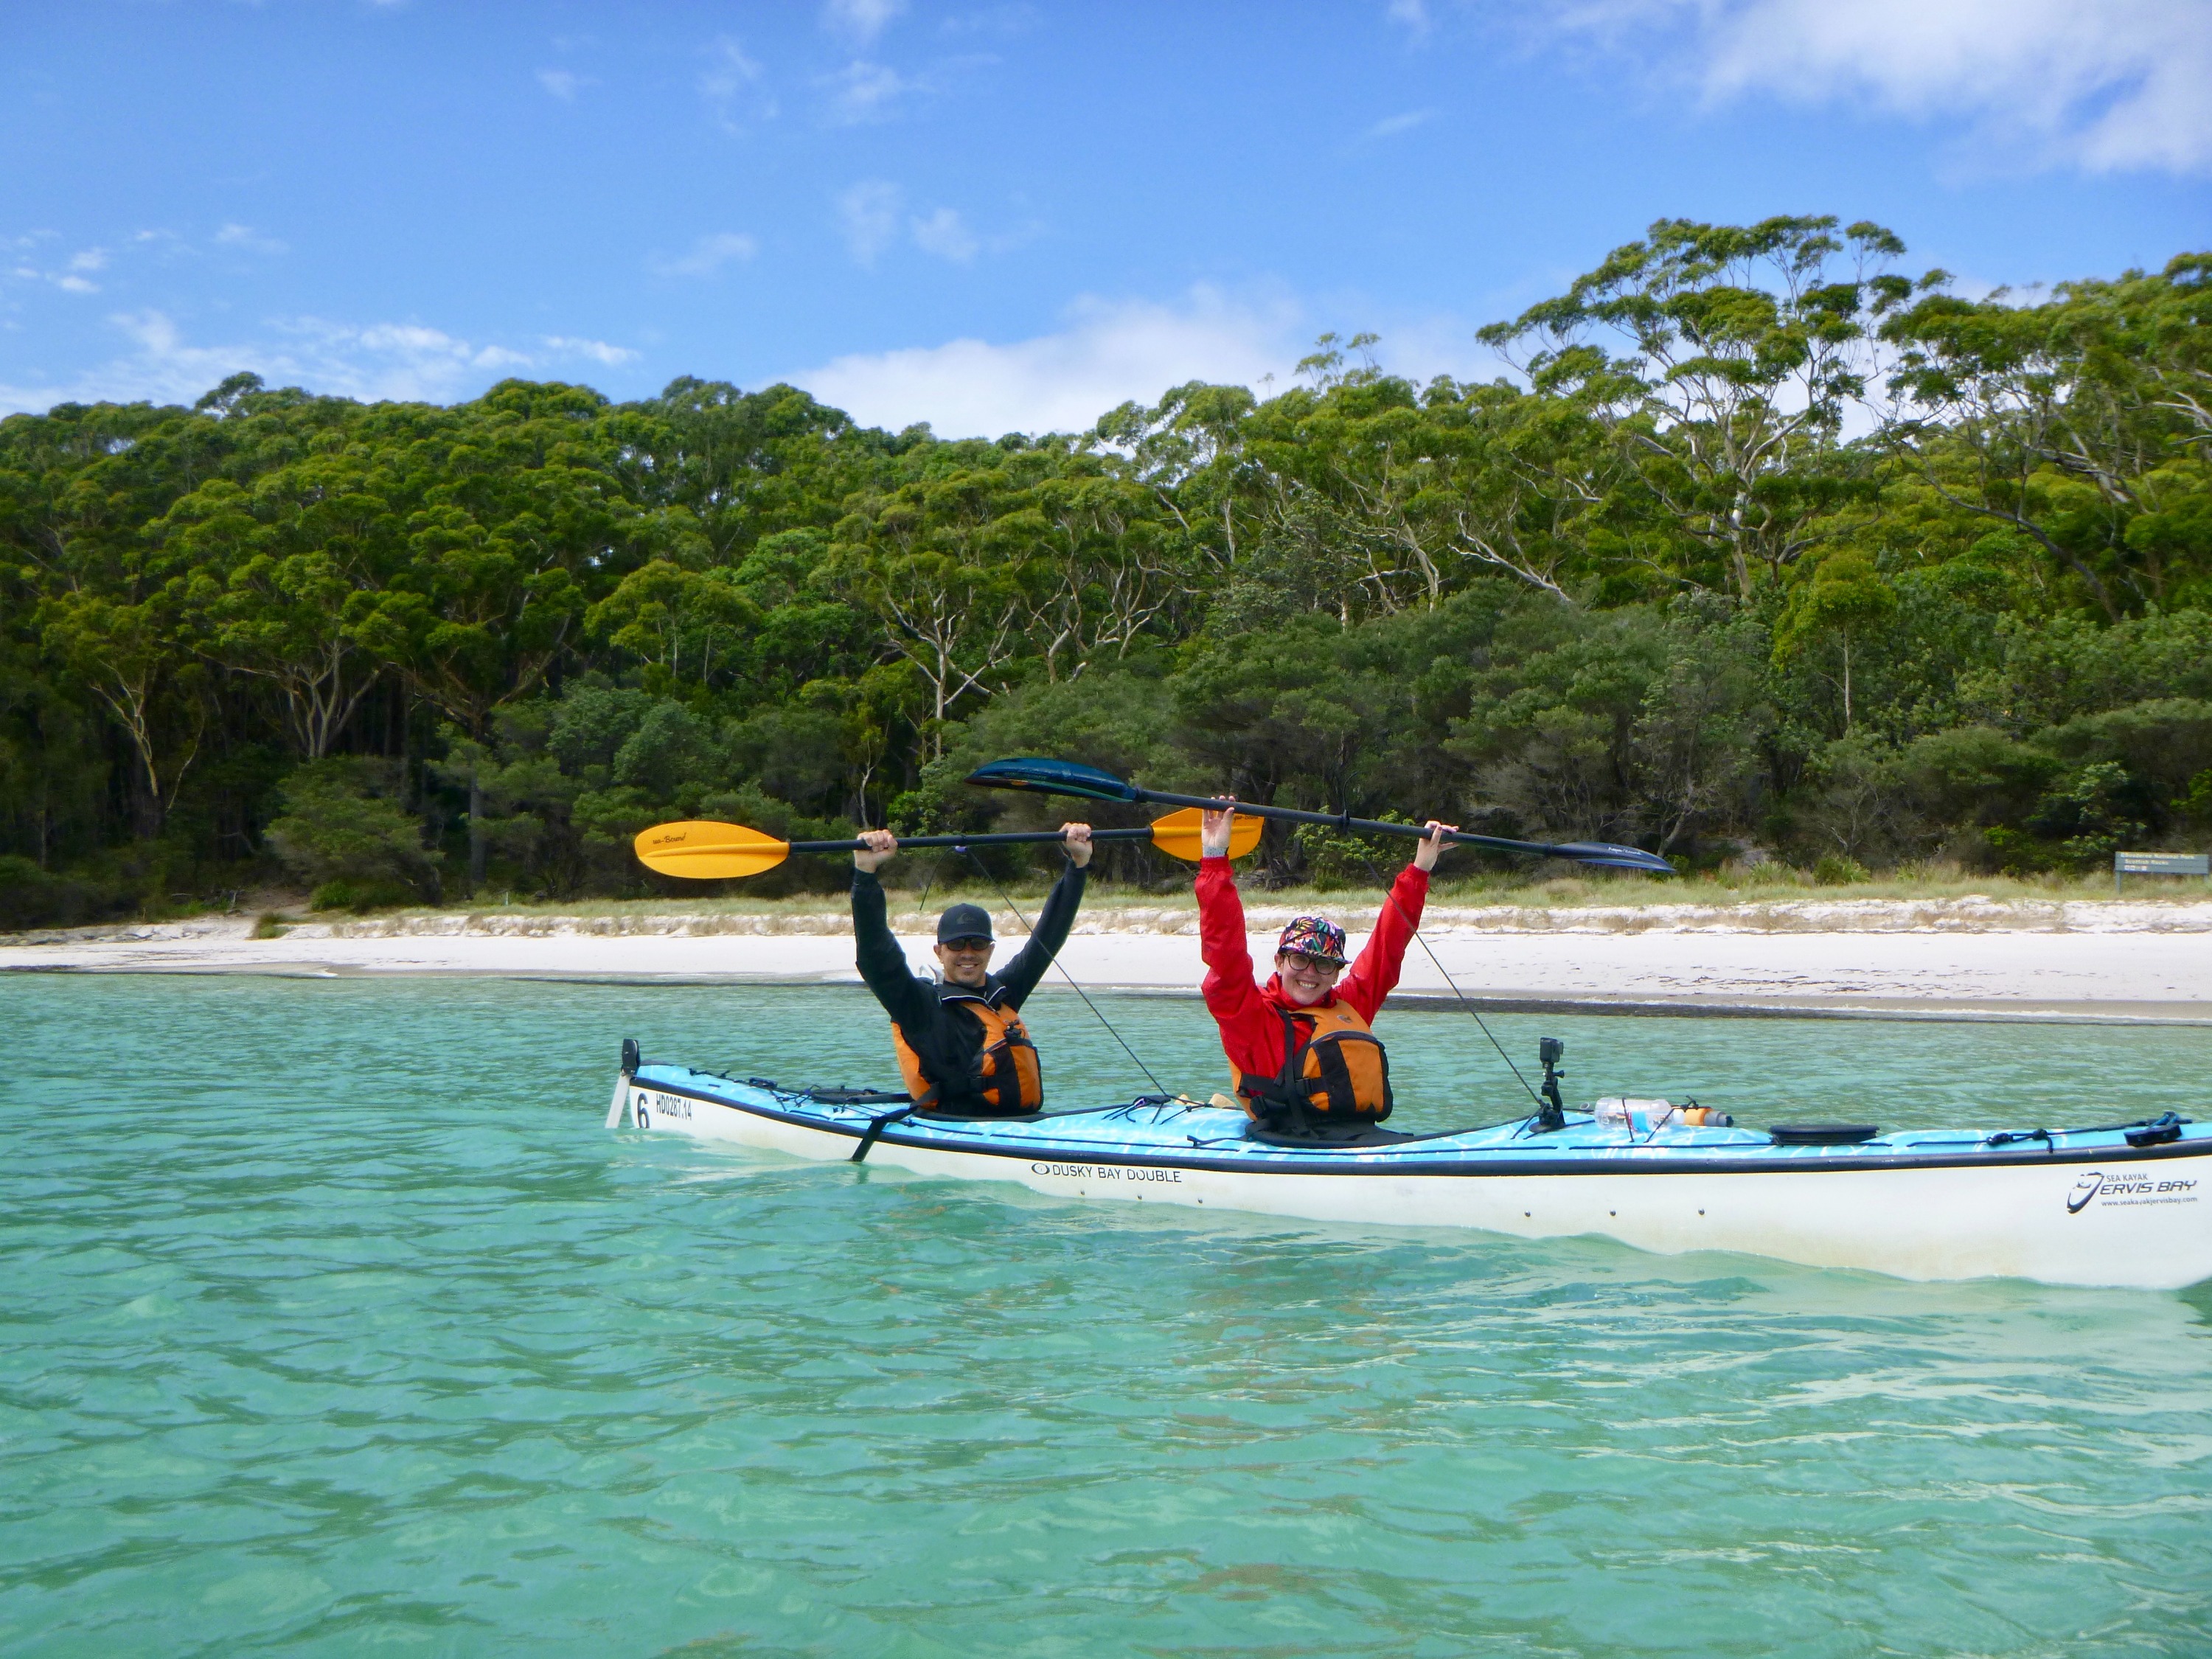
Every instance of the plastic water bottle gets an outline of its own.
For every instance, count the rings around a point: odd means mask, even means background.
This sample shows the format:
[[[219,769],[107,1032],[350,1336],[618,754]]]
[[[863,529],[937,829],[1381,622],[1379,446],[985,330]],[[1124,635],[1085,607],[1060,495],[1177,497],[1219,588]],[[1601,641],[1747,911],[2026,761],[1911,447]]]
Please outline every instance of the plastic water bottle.
[[[1646,1135],[1671,1122],[1681,1121],[1678,1109],[1667,1100],[1624,1097],[1608,1097],[1597,1100],[1592,1104],[1598,1127],[1625,1130],[1637,1135]]]

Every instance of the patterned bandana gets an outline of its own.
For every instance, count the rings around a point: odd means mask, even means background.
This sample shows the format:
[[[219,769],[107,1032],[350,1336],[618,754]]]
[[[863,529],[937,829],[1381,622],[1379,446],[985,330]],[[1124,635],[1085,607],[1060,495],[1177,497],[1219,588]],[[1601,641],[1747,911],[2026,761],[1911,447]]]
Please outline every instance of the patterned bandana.
[[[1321,916],[1301,916],[1293,919],[1280,933],[1277,953],[1291,952],[1342,967],[1346,962],[1346,934],[1342,928]]]

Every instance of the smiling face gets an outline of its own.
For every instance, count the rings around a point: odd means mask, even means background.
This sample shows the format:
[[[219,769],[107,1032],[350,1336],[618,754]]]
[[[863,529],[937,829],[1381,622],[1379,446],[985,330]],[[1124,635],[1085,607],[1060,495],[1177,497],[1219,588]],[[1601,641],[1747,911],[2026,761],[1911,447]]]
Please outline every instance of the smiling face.
[[[1279,952],[1275,963],[1279,980],[1288,999],[1297,1006],[1307,1006],[1319,1002],[1329,993],[1343,971],[1343,964],[1327,962],[1297,952]]]
[[[970,937],[938,945],[934,949],[946,982],[969,988],[981,988],[986,982],[994,947],[992,940]]]

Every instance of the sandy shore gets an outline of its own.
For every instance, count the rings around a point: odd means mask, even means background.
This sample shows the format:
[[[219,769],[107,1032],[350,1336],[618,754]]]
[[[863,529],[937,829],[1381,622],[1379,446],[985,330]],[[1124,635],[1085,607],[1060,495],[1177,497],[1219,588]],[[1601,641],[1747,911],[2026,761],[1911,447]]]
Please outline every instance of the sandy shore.
[[[1432,908],[1424,931],[1437,959],[1410,954],[1401,995],[1450,1000],[1451,985],[1487,1007],[1648,1012],[2212,1023],[2212,903],[2169,901],[2004,902],[1970,898],[1935,901],[1808,901],[1753,906],[1683,904],[1626,908]],[[301,975],[464,974],[574,979],[642,978],[709,982],[849,982],[854,980],[848,921],[831,909],[749,915],[560,916],[534,912],[428,915],[301,925],[276,938],[254,939],[245,918],[55,932],[0,939],[0,971],[242,973]],[[1200,976],[1194,916],[1187,904],[1094,906],[1061,958],[1086,988],[1191,994]],[[1255,957],[1264,959],[1283,917],[1256,903],[1251,911]],[[928,961],[918,915],[906,945],[918,968]],[[1020,936],[1009,915],[1001,937]]]

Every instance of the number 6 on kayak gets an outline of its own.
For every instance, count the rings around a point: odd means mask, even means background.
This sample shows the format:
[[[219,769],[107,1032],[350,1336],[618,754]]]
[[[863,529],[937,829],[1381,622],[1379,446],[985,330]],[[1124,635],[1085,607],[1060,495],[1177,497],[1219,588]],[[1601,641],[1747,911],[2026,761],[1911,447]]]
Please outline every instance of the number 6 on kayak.
[[[850,853],[866,846],[857,840],[787,842],[748,827],[714,821],[696,820],[663,823],[640,832],[633,845],[641,862],[660,874],[690,879],[739,878],[764,873],[799,853]],[[1195,807],[1173,812],[1143,828],[1096,830],[1092,841],[1147,841],[1173,857],[1194,863],[1200,859],[1201,811]],[[1061,842],[1061,830],[902,837],[900,848],[964,848]],[[1261,818],[1239,813],[1233,822],[1230,851],[1231,858],[1247,855],[1258,846],[1264,825]]]

